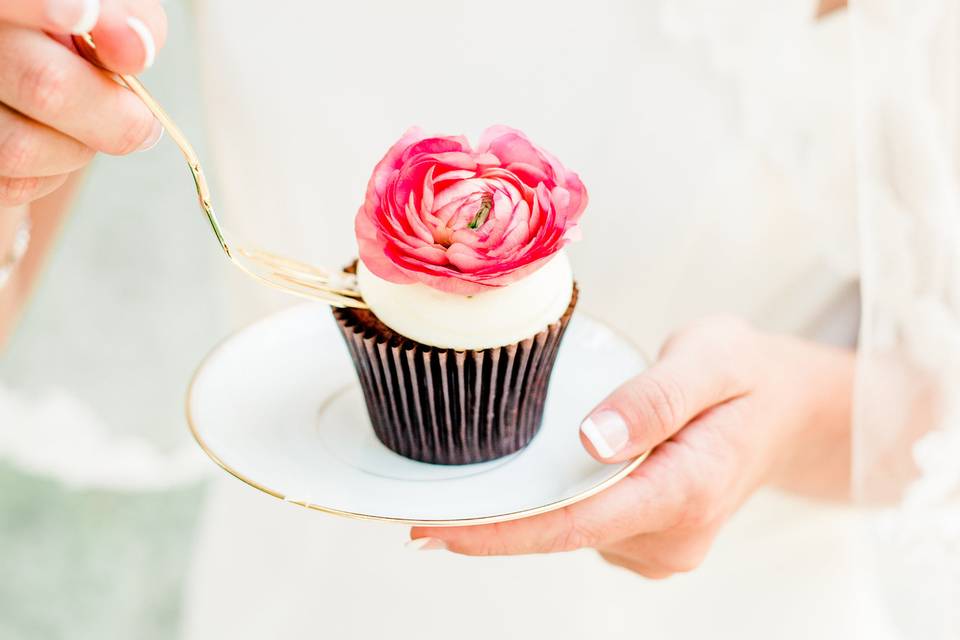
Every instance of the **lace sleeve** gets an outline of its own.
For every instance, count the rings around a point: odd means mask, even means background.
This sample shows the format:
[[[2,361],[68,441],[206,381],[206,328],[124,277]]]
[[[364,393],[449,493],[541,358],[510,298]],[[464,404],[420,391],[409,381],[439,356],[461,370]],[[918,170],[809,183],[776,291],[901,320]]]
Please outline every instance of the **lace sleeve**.
[[[862,503],[889,505],[867,513],[868,548],[877,561],[865,586],[875,590],[904,638],[955,639],[960,633],[960,433],[960,169],[957,152],[960,10],[956,2],[941,0],[859,0],[853,13],[859,99],[857,113],[863,308],[854,431],[854,483],[856,496]]]

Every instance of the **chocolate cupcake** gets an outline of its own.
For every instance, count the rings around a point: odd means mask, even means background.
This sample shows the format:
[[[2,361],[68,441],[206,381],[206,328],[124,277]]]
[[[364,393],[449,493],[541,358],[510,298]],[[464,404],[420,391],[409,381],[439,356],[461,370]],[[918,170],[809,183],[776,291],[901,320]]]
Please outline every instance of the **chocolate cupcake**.
[[[573,238],[588,197],[578,177],[516,130],[495,126],[484,133],[476,151],[462,137],[430,137],[415,129],[406,134],[375,168],[356,221],[360,258],[356,266],[357,285],[368,309],[334,309],[334,315],[354,360],[376,436],[392,450],[411,459],[440,464],[466,464],[494,459],[516,452],[530,442],[540,426],[555,358],[579,295],[563,247]]]
[[[372,425],[379,440],[396,453],[412,459],[439,464],[465,464],[486,461],[514,453],[528,444],[539,428],[554,362],[559,346],[577,302],[576,287],[561,318],[533,336],[503,347],[463,350],[433,347],[403,336],[385,325],[370,310],[349,308],[334,309],[334,315],[345,340],[358,373]]]

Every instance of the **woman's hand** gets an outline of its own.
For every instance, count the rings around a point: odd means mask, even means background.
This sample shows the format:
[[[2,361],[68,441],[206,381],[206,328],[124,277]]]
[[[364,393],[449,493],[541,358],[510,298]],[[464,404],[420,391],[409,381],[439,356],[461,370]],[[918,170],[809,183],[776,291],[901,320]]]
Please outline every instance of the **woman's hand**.
[[[699,566],[720,527],[759,486],[770,483],[818,497],[845,498],[849,489],[849,447],[851,402],[854,354],[782,336],[763,334],[734,319],[722,318],[702,322],[670,338],[655,365],[614,392],[591,413],[581,427],[581,442],[594,457],[605,462],[624,462],[652,448],[651,456],[628,477],[599,495],[557,511],[507,523],[459,528],[415,528],[411,534],[421,548],[443,548],[469,555],[500,555],[566,551],[584,547],[596,547],[606,560],[652,578],[661,578]]]
[[[76,54],[68,34],[92,31],[101,61],[116,73],[137,73],[149,67],[166,37],[166,16],[158,0],[1,0],[0,5],[0,207],[11,207],[35,201],[60,187],[70,175],[85,166],[97,152],[122,155],[154,146],[163,133],[162,127],[135,95]]]

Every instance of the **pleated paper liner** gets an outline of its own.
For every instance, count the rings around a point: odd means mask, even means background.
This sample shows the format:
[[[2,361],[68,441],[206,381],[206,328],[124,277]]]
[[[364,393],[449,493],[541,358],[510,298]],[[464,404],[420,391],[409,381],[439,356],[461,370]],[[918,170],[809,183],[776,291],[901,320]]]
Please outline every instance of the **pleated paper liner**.
[[[490,349],[461,351],[428,346],[400,335],[386,326],[368,309],[333,309],[334,316],[344,337],[357,370],[372,425],[379,440],[396,453],[415,460],[438,464],[467,464],[492,460],[514,453],[528,444],[540,427],[555,357],[579,297],[576,285],[570,303],[559,320],[534,336],[515,344]]]

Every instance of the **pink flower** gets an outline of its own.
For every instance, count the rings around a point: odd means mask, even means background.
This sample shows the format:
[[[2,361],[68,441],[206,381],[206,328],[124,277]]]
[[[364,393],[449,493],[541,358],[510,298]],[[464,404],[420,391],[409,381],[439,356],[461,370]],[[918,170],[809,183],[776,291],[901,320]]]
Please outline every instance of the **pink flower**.
[[[423,283],[446,292],[469,295],[509,284],[535,271],[570,241],[578,238],[578,220],[587,204],[587,193],[577,174],[564,168],[556,158],[532,144],[522,132],[503,126],[495,126],[485,130],[475,151],[463,136],[431,137],[416,128],[407,131],[376,166],[367,187],[366,198],[355,219],[360,257],[373,274],[397,284]]]

